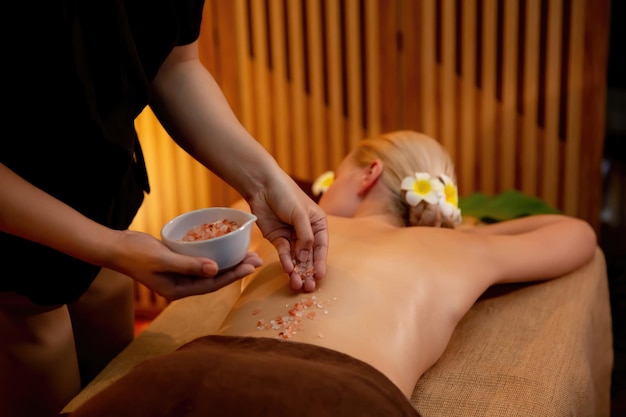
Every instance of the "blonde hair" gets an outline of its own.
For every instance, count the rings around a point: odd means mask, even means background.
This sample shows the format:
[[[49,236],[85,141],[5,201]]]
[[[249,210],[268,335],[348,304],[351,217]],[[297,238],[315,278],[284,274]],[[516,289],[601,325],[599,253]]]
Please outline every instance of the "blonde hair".
[[[454,228],[461,221],[460,216],[445,217],[438,204],[430,204],[425,201],[420,202],[417,206],[412,207],[405,201],[405,192],[401,190],[401,184],[403,179],[408,176],[413,176],[417,172],[425,172],[434,176],[447,175],[456,185],[456,178],[453,161],[448,153],[437,140],[424,134],[409,130],[399,130],[359,141],[353,155],[355,162],[360,166],[366,166],[377,159],[383,161],[383,172],[380,179],[393,197],[389,203],[389,211],[401,218],[407,226],[425,226]]]

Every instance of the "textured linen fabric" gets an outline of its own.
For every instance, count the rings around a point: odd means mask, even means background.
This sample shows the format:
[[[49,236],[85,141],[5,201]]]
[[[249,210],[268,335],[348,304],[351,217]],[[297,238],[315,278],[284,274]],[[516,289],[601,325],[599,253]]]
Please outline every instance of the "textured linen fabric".
[[[411,399],[423,416],[471,417],[486,416],[552,417],[563,416],[608,417],[610,413],[610,382],[613,358],[611,319],[605,259],[603,253],[598,248],[594,259],[582,268],[558,279],[534,284],[519,284],[493,287],[474,305],[457,327],[444,355],[418,382]]]

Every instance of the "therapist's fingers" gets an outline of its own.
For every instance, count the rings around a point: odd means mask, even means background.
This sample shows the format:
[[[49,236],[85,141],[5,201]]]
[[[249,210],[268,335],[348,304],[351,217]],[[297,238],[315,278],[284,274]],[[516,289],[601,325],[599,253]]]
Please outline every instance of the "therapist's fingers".
[[[169,300],[174,300],[194,295],[198,295],[216,291],[224,287],[253,273],[255,269],[262,265],[263,261],[255,252],[248,252],[242,262],[225,272],[210,276],[202,275],[197,270],[195,274],[168,274],[162,277],[167,280],[158,292],[163,296]]]
[[[293,271],[289,274],[290,286],[292,290],[302,290],[306,292],[311,292],[315,290],[317,283],[316,281],[314,264],[312,258],[310,258],[305,262],[299,262],[294,257],[293,262],[294,266]]]
[[[313,226],[308,217],[300,216],[295,218],[293,226],[294,230],[294,235],[292,239],[290,251],[297,261],[302,262],[306,262],[309,258],[310,255],[313,250],[314,238],[314,233],[312,229]]]
[[[322,279],[326,274],[328,250],[329,248],[329,242],[328,231],[327,227],[320,228],[315,234],[315,237],[313,249],[313,256],[314,278],[316,280]]]
[[[293,243],[292,252],[295,256],[296,260],[300,262],[306,262],[312,257],[313,261],[317,263],[325,264],[327,259],[328,241],[328,228],[326,214],[316,205],[312,202],[306,213],[295,218],[293,223],[296,240]],[[320,278],[324,275],[325,271],[320,269]]]
[[[326,273],[326,266],[328,250],[328,235],[327,220],[325,215],[321,209],[313,211],[311,216],[302,221],[302,218],[295,219],[291,239],[279,238],[273,242],[278,252],[280,261],[284,271],[288,274],[290,289],[295,290],[303,290],[311,293],[316,287],[316,281],[323,278]],[[307,248],[306,243],[310,236],[312,239]]]
[[[313,292],[317,286],[316,279],[312,276],[304,276],[297,273],[293,273],[289,275],[290,288],[295,291]]]

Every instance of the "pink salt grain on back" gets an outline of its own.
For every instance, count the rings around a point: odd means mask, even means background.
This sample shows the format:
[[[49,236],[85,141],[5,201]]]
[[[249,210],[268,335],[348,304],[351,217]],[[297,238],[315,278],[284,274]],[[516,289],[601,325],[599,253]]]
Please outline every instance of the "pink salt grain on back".
[[[310,320],[314,320],[317,316],[316,311],[311,309],[323,309],[324,314],[328,314],[328,307],[334,303],[331,299],[323,302],[317,300],[317,296],[313,295],[314,296],[301,298],[300,300],[292,305],[286,305],[287,310],[287,314],[283,316],[278,316],[271,320],[259,319],[256,323],[257,330],[279,330],[277,337],[281,339],[288,339],[300,332],[305,331],[305,319]],[[257,309],[253,309],[252,315],[257,315]]]

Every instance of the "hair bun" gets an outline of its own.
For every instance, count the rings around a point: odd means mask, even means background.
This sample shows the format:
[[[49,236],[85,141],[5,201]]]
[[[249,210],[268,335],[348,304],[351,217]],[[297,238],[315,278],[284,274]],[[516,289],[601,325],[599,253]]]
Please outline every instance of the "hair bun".
[[[423,201],[415,206],[411,206],[407,204],[408,208],[408,225],[413,226],[442,227],[447,228],[455,228],[461,221],[461,217],[454,213],[450,216],[445,216],[439,204],[433,204]]]

